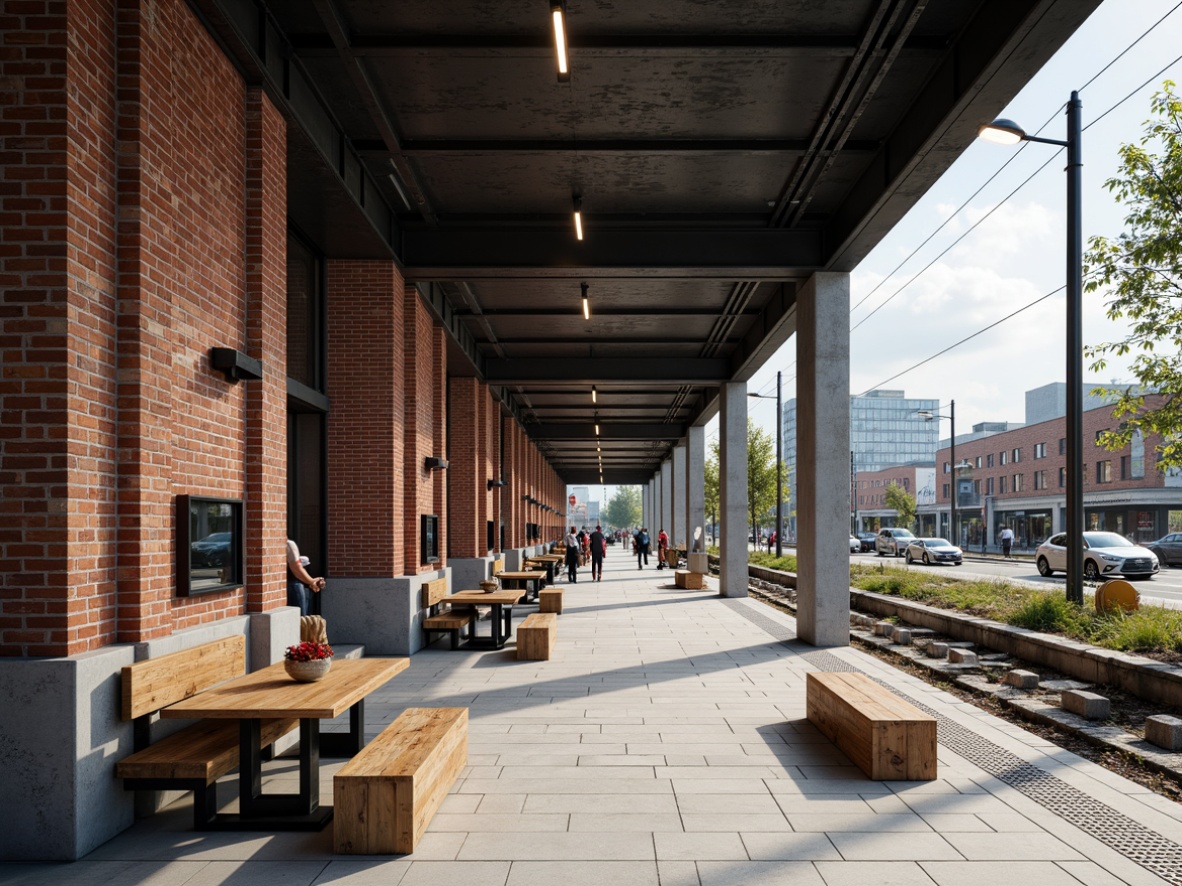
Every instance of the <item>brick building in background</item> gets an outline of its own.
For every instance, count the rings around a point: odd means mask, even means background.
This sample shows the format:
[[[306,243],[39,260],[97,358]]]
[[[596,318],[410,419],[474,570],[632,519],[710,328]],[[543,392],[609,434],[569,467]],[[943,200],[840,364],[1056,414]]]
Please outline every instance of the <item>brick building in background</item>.
[[[114,762],[132,752],[132,724],[118,719],[121,666],[231,634],[245,634],[252,669],[275,662],[298,636],[298,612],[286,605],[285,539],[294,537],[328,584],[320,599],[333,643],[365,643],[370,653],[410,654],[421,643],[419,589],[423,581],[449,575],[465,584],[486,576],[494,553],[513,559],[560,534],[565,488],[512,415],[475,378],[451,377],[444,328],[418,289],[405,283],[395,262],[325,256],[287,217],[289,129],[279,109],[232,64],[183,0],[5,4],[0,29],[21,39],[6,40],[0,127],[7,151],[0,193],[3,375],[0,379],[2,510],[0,545],[0,697],[6,765],[0,784],[16,802],[0,837],[0,857],[76,859],[133,823],[133,798],[113,776]],[[212,561],[188,550],[221,535],[228,553]],[[229,361],[222,370],[211,364],[215,347]]]

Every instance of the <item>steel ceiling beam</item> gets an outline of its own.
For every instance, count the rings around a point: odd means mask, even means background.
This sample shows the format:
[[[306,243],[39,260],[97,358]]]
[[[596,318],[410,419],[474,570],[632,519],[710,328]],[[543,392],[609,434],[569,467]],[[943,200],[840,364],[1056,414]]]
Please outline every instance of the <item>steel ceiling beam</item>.
[[[537,382],[562,383],[577,381],[588,384],[618,381],[668,381],[683,384],[716,384],[729,378],[729,361],[721,358],[694,358],[673,360],[660,358],[636,358],[624,360],[612,358],[578,358],[574,359],[536,358],[503,359],[490,357],[485,360],[485,382],[496,385],[526,385]]]
[[[655,440],[678,440],[685,436],[685,425],[655,423],[633,424],[617,422],[611,423],[601,417],[599,438],[604,441]],[[593,423],[570,424],[533,424],[526,426],[527,433],[533,439],[564,440],[596,440]]]
[[[629,154],[655,154],[660,155],[741,153],[745,155],[802,154],[809,149],[811,142],[806,139],[747,139],[605,139],[601,140],[543,139],[473,139],[404,140],[401,146],[401,155],[417,158],[457,154],[532,153]],[[876,141],[848,141],[841,148],[841,154],[868,154],[876,152],[881,145]],[[357,142],[354,147],[362,154],[383,154],[388,148],[383,143]]]
[[[797,33],[779,34],[663,34],[659,36],[640,34],[581,34],[569,33],[568,46],[571,52],[610,57],[617,54],[680,55],[690,52],[696,55],[742,53],[762,53],[810,58],[848,58],[854,55],[862,41],[858,35],[809,36]],[[474,53],[521,56],[526,54],[548,56],[553,53],[553,43],[545,34],[506,35],[416,33],[401,35],[354,35],[349,47],[351,52],[362,57],[387,57]],[[302,35],[293,41],[296,54],[310,58],[332,56],[336,48],[324,35]],[[907,41],[906,49],[918,55],[945,51],[948,39],[934,35],[914,37]]]
[[[570,316],[582,319],[581,302],[577,301],[577,292],[575,297],[570,299],[574,304],[569,307],[555,307],[551,305],[541,305],[518,308],[482,308],[479,312],[468,310],[455,310],[456,316],[514,317],[537,316]],[[674,306],[666,308],[653,306],[619,307],[596,307],[592,308],[595,317],[628,316],[714,317],[718,315],[720,308],[681,308]],[[748,309],[738,313],[754,316],[759,313],[757,309]],[[554,341],[549,338],[541,338],[533,341]],[[585,337],[580,340],[585,344],[589,340]],[[695,342],[701,342],[699,337]]]
[[[583,214],[588,231],[586,240],[577,242],[571,230],[535,229],[529,227],[480,229],[468,228],[403,229],[401,254],[407,279],[432,280],[555,277],[577,279],[606,274],[620,277],[645,276],[669,272],[688,277],[712,279],[780,280],[797,278],[825,265],[824,237],[817,230],[767,228],[740,230],[722,228],[713,230],[646,226],[639,222],[628,228],[597,228],[593,208],[586,207]]]

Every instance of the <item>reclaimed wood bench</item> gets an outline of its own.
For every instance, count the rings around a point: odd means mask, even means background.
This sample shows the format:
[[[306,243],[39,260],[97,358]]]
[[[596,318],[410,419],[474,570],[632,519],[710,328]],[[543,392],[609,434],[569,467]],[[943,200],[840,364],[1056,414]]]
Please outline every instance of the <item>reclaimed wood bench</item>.
[[[467,761],[468,708],[407,709],[334,776],[334,849],[341,854],[410,854]]]
[[[675,583],[676,587],[686,589],[706,589],[704,574],[694,572],[690,570],[679,569],[675,571]]]
[[[552,655],[556,639],[557,615],[551,612],[538,612],[528,616],[517,628],[517,660],[549,660]]]
[[[427,612],[423,619],[424,646],[428,646],[433,642],[432,633],[445,633],[450,635],[452,649],[459,649],[461,636],[466,630],[470,632],[475,613],[470,609],[459,609],[449,606],[446,601],[448,596],[447,579],[442,578],[423,583],[421,605]]]
[[[543,613],[562,613],[563,588],[544,588],[539,593],[538,599],[539,605],[539,611]]]
[[[116,763],[115,774],[128,790],[192,790],[194,795],[194,828],[206,828],[217,815],[217,780],[239,766],[240,731],[237,720],[201,720],[154,743],[150,739],[151,718],[158,710],[196,695],[213,686],[245,673],[245,637],[238,635],[123,667],[122,672],[122,719],[133,722],[135,753]],[[296,719],[263,720],[260,729],[260,749],[266,748],[298,725]]]
[[[861,673],[809,673],[806,678],[806,717],[870,778],[876,780],[934,780],[937,775],[936,720]]]

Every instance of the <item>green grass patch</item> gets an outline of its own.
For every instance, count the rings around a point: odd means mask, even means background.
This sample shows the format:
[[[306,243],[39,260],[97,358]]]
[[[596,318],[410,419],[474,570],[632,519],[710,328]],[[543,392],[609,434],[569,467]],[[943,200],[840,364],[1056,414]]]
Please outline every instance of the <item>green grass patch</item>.
[[[755,551],[749,554],[749,563],[765,568],[791,572],[797,572],[797,557],[786,555],[778,558],[773,554]]]

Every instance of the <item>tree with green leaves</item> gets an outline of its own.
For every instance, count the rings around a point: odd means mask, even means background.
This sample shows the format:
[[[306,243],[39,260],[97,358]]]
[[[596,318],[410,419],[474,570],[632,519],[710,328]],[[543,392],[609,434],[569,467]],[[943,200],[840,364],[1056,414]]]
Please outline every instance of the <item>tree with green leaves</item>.
[[[1101,444],[1113,450],[1128,446],[1135,431],[1160,436],[1158,468],[1182,466],[1182,318],[1182,154],[1182,100],[1169,80],[1151,101],[1153,116],[1146,124],[1140,143],[1121,146],[1119,171],[1105,185],[1128,210],[1124,230],[1116,239],[1092,236],[1085,259],[1086,291],[1102,291],[1109,297],[1107,317],[1131,322],[1131,330],[1124,338],[1087,348],[1093,371],[1103,371],[1111,358],[1133,355],[1132,370],[1139,387],[1100,389],[1117,398],[1113,416],[1120,425],[1101,436]],[[1146,394],[1152,391],[1165,396],[1147,407]]]
[[[705,462],[704,471],[704,489],[705,513],[711,526],[717,524],[720,499],[719,474],[720,450],[718,440],[711,443],[709,455]]]
[[[917,508],[917,502],[915,496],[909,494],[898,483],[892,482],[885,488],[885,502],[888,507],[894,509],[898,516],[898,526],[909,529],[913,527],[916,518]]]
[[[603,517],[609,527],[619,529],[630,529],[640,525],[642,518],[642,497],[640,488],[636,486],[622,486],[617,488],[616,492],[607,504]]]
[[[748,505],[752,534],[757,535],[757,518],[770,509],[774,510],[777,498],[775,443],[771,435],[748,419],[747,440]],[[781,471],[781,475],[786,481],[786,471]],[[783,488],[778,492],[783,497]]]

